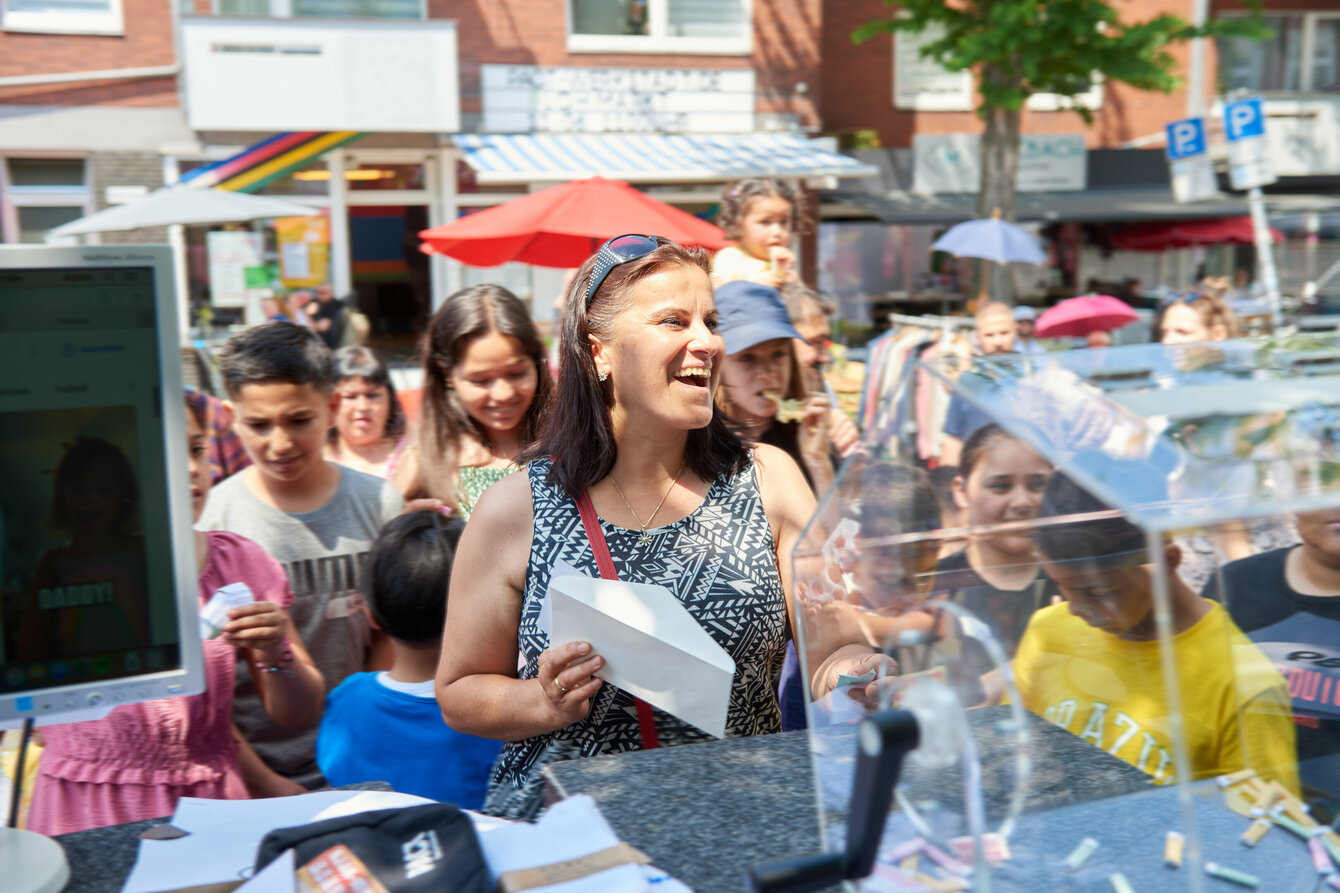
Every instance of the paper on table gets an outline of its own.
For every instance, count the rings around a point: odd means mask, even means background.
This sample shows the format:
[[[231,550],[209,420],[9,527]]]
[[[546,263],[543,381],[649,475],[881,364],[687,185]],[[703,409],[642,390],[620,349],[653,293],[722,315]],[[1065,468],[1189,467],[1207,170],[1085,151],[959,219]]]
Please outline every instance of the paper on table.
[[[294,875],[296,870],[294,850],[290,849],[285,851],[241,887],[237,888],[233,893],[294,893],[295,889]]]
[[[498,876],[508,871],[520,870],[579,858],[618,845],[619,840],[589,795],[576,795],[555,803],[536,824],[517,822],[479,834],[479,841],[491,874],[491,886],[496,886]],[[535,893],[629,893],[648,890],[648,885],[639,865],[627,864],[571,881],[536,888]]]
[[[662,586],[593,579],[583,576],[552,576],[547,594],[551,604],[552,620],[551,642],[554,646],[585,640],[606,663],[595,675],[716,737],[724,737],[731,685],[736,667],[733,660],[668,589]]]
[[[325,791],[301,795],[257,800],[218,800],[188,797],[180,800],[171,824],[192,833],[185,837],[167,841],[141,840],[136,862],[123,888],[123,893],[148,893],[206,884],[244,880],[251,876],[258,847],[263,837],[274,828],[299,826],[314,821],[332,808],[368,793],[359,791]],[[433,801],[402,794],[390,795],[383,792],[383,797],[372,808],[414,805]]]

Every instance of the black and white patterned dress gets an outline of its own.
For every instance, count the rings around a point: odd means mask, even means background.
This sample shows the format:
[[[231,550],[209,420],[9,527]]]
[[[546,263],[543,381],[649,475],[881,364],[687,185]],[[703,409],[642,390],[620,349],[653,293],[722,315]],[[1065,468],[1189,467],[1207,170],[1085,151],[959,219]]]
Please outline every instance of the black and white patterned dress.
[[[649,530],[650,542],[639,546],[640,533],[600,521],[620,580],[667,586],[736,663],[726,723],[728,738],[780,731],[780,715],[774,690],[787,639],[786,605],[776,563],[776,550],[752,465],[738,475],[717,477],[699,508],[676,523]],[[541,765],[555,761],[640,749],[641,743],[633,696],[607,683],[598,691],[587,718],[555,732],[506,744],[495,767],[483,811],[515,818],[532,818],[542,809]],[[534,529],[519,629],[519,648],[526,662],[520,678],[536,678],[539,656],[549,645],[537,622],[553,564],[560,559],[594,578],[600,576],[574,500],[545,481],[551,466],[547,458],[528,465],[534,511]],[[654,711],[660,746],[709,740],[713,737],[659,710]]]

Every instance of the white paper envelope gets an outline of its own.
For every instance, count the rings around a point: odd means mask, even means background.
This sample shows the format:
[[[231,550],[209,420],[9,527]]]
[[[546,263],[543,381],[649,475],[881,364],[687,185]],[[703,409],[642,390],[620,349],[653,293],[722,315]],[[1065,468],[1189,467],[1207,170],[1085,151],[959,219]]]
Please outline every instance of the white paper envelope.
[[[552,616],[551,642],[554,646],[586,640],[606,662],[596,676],[717,737],[724,737],[730,691],[735,669],[733,660],[666,587],[590,578],[583,576],[559,576],[551,578],[548,592]]]

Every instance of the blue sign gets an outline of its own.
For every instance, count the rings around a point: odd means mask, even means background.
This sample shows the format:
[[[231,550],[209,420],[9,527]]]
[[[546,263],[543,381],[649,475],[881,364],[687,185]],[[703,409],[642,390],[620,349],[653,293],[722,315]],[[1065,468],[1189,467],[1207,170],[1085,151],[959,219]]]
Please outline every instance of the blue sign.
[[[1254,138],[1261,138],[1265,136],[1265,117],[1261,98],[1254,97],[1225,105],[1224,113],[1224,126],[1228,141],[1233,142]]]
[[[1169,160],[1178,160],[1207,153],[1205,134],[1204,119],[1197,117],[1172,122],[1165,126],[1167,147],[1166,153]]]

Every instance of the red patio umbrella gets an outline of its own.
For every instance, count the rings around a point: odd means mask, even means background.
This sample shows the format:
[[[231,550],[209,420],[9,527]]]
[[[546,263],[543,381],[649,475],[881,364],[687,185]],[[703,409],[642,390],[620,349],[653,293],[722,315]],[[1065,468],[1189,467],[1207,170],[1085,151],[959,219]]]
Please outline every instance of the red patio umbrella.
[[[1118,298],[1105,295],[1087,295],[1064,300],[1043,312],[1035,324],[1036,337],[1045,338],[1069,336],[1084,337],[1095,331],[1110,331],[1134,321],[1139,317],[1134,310]]]
[[[422,251],[447,255],[472,266],[491,267],[514,260],[540,266],[564,268],[580,266],[607,239],[627,232],[661,236],[679,243],[716,250],[729,244],[720,228],[643,193],[624,182],[597,177],[560,184],[421,232]]]
[[[1232,217],[1134,224],[1123,227],[1112,239],[1113,247],[1121,250],[1154,251],[1214,244],[1254,244],[1254,233],[1250,215]],[[1271,228],[1272,239],[1278,243],[1284,240],[1279,230]]]

